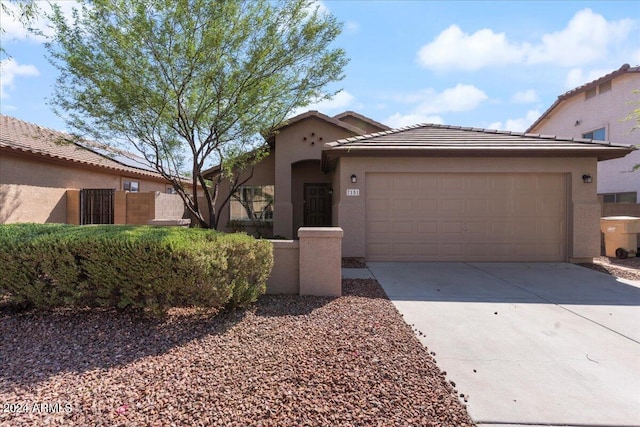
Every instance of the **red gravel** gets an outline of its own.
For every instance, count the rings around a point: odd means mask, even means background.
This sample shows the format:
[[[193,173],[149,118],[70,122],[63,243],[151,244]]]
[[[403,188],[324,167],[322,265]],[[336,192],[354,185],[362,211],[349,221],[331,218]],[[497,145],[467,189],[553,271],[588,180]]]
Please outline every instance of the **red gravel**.
[[[602,255],[601,257],[595,258],[593,263],[584,264],[580,264],[581,266],[605,273],[621,278],[629,280],[640,281],[640,257],[635,257],[623,259],[610,258]]]
[[[18,314],[0,311],[0,360],[3,364],[0,373],[0,426],[77,425],[110,426],[184,426],[466,426],[473,425],[464,407],[427,350],[420,343],[374,280],[344,280],[344,297],[334,298],[284,296],[264,296],[252,309],[214,316],[174,309],[164,321],[143,319],[111,311],[63,312]]]

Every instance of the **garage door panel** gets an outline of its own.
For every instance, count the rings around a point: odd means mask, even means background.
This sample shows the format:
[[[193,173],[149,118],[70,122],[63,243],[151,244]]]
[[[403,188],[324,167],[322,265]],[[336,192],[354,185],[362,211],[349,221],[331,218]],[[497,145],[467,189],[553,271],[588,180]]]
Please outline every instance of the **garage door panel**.
[[[472,199],[466,201],[465,211],[477,216],[486,216],[490,215],[490,205],[489,200],[485,199]]]
[[[536,214],[545,216],[549,216],[556,217],[563,214],[566,210],[564,202],[556,199],[548,198],[544,198],[539,200],[536,207]]]
[[[422,174],[418,176],[417,183],[419,191],[435,191],[438,187],[438,179],[436,175],[430,175]]]
[[[562,174],[403,174],[371,173],[366,177],[367,233],[367,259],[380,261],[391,260],[431,261],[435,260],[458,261],[564,261],[566,252],[566,175]]]
[[[393,229],[394,233],[414,233],[417,231],[416,228],[416,224],[415,220],[413,221],[397,221],[393,223]]]
[[[415,199],[401,198],[391,198],[392,203],[391,208],[395,214],[406,215],[415,217],[417,209],[415,209]]]
[[[390,200],[382,198],[368,198],[367,201],[367,214],[370,215],[379,212],[387,216],[388,212],[390,208]]]
[[[441,254],[445,257],[449,257],[456,256],[454,257],[464,256],[465,252],[464,246],[460,243],[454,243],[450,244],[445,244],[441,245]]]
[[[461,175],[456,175],[450,174],[452,175],[440,175],[440,184],[439,186],[441,190],[449,191],[464,190],[465,186],[465,177]]]
[[[449,234],[450,233],[460,234],[463,232],[464,224],[463,222],[457,221],[444,221],[440,223],[440,227],[439,229],[441,233]]]
[[[438,199],[418,199],[417,202],[417,209],[419,214],[432,214],[438,211]]]
[[[436,221],[423,221],[419,220],[417,221],[418,227],[418,233],[426,235],[438,234],[438,222]],[[431,237],[433,236],[428,236]]]
[[[535,216],[537,204],[537,200],[533,199],[520,199],[518,200],[513,200],[511,205],[512,207],[511,214],[518,217],[526,217]]]
[[[464,212],[465,200],[461,199],[443,199],[439,201],[439,212],[445,214],[460,213]]]

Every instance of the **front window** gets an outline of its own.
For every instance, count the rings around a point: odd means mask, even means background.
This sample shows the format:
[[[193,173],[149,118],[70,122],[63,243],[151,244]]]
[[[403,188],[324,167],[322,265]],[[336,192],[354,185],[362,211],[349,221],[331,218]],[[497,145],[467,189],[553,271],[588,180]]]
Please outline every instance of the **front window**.
[[[582,137],[586,139],[598,140],[602,140],[602,141],[606,140],[606,132],[605,128],[600,128],[583,134]]]
[[[603,194],[603,203],[637,203],[637,192],[622,192],[620,193],[615,193]]]
[[[230,220],[253,221],[257,220],[262,221],[273,221],[274,188],[273,184],[265,186],[245,186],[239,187],[232,197],[230,203]]]
[[[123,181],[122,186],[123,191],[138,192],[139,192],[139,182],[135,181]]]

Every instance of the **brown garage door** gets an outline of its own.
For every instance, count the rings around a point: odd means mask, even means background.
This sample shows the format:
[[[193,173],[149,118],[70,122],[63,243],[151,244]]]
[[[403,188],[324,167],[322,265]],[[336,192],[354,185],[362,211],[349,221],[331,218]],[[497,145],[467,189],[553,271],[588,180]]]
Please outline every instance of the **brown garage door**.
[[[376,261],[566,261],[566,174],[472,174],[386,173],[367,173],[366,178],[366,194],[367,260]]]

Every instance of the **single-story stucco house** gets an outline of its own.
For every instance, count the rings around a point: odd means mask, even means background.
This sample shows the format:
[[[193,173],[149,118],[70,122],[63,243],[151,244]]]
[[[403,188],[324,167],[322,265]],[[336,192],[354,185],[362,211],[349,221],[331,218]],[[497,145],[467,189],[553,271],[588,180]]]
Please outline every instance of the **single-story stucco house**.
[[[80,223],[79,200],[69,200],[69,194],[78,199],[80,190],[108,190],[112,192],[153,193],[152,202],[156,202],[155,210],[162,210],[155,199],[170,200],[168,193],[172,193],[172,185],[140,158],[131,153],[105,146],[92,141],[80,140],[65,133],[46,128],[5,115],[0,115],[0,223],[32,222],[41,223]],[[128,219],[122,219],[120,223],[147,223],[146,213],[137,213],[130,210],[126,212]],[[109,222],[118,221],[118,212],[113,212],[114,206],[110,203],[110,211],[105,215]],[[183,209],[181,203],[170,202],[172,208],[181,218]],[[98,201],[100,197],[99,191],[93,191]],[[142,219],[131,222],[136,215]],[[91,204],[93,200],[87,200],[87,205]],[[86,212],[94,217],[94,212]]]
[[[274,235],[294,239],[300,226],[338,226],[343,229],[342,256],[361,258],[371,261],[589,261],[600,253],[599,206],[595,180],[598,161],[623,157],[633,151],[634,147],[607,142],[451,126],[425,124],[391,130],[384,125],[353,112],[331,117],[311,110],[289,120],[267,138],[271,153],[254,168],[253,176],[237,193],[233,201],[218,211],[223,225],[230,220],[250,223],[253,219],[272,223]],[[247,217],[247,211],[255,213],[253,218]]]

